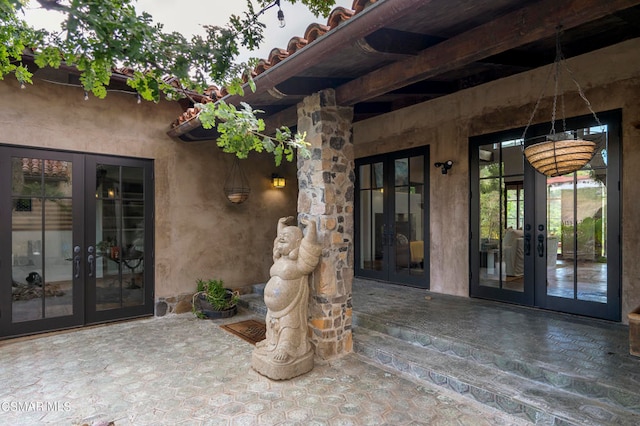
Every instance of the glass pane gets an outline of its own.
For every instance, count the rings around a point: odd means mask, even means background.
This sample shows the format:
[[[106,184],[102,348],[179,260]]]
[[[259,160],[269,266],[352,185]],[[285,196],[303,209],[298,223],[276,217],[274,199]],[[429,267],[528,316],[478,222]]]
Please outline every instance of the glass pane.
[[[117,196],[120,196],[120,166],[102,165],[98,165],[96,171],[96,198],[108,198],[113,199]]]
[[[371,205],[373,224],[373,240],[372,245],[374,252],[374,258],[369,268],[380,272],[383,268],[384,261],[384,241],[386,234],[385,228],[383,198],[383,193],[382,189],[371,191],[372,204]]]
[[[479,147],[480,166],[480,245],[479,249],[480,261],[480,285],[501,288],[505,290],[524,292],[524,233],[522,229],[524,221],[523,159],[520,140],[511,140],[498,143],[490,144]]]
[[[144,204],[142,200],[144,195],[143,169],[139,168],[99,165],[97,169],[96,232],[97,266],[96,283],[96,310],[105,310],[144,304],[144,243],[145,239],[144,226]]]
[[[360,189],[367,189],[371,188],[371,166],[372,165],[368,164],[367,165],[363,165],[359,166],[359,185]]]
[[[44,294],[45,300],[45,318],[69,315],[73,315],[73,289],[72,285],[73,275],[72,232],[72,199],[46,199],[44,206],[45,229],[44,266],[46,282]]]
[[[395,264],[396,272],[409,272],[411,263],[410,241],[415,241],[415,216],[409,214],[409,186],[403,186],[395,188],[395,221],[394,225],[395,233]]]
[[[425,228],[424,219],[424,156],[418,156],[409,158],[410,164],[410,178],[409,199],[409,216],[412,227],[410,246],[410,255],[411,257],[410,270],[411,275],[424,275],[424,232]]]
[[[409,174],[408,159],[404,158],[395,160],[395,168],[394,166],[395,174],[395,186],[404,186],[408,185],[409,181]]]
[[[554,178],[548,178],[549,237],[547,242],[548,294],[553,296],[602,303],[607,303],[607,284],[606,219],[607,203],[607,164],[606,126],[596,128],[580,129],[577,134],[598,144],[597,152],[589,164],[577,172]],[[560,225],[559,239],[557,234],[558,221]]]
[[[374,188],[378,189],[382,189],[384,185],[383,166],[383,162],[378,162],[380,163],[374,163],[373,166],[374,180],[372,183]]]
[[[137,167],[122,167],[122,197],[130,199],[142,199],[144,195],[144,169]]]
[[[14,157],[12,161],[12,238],[12,322],[21,322],[73,314],[72,295],[73,264],[71,260],[72,236],[72,224],[71,179],[72,163],[64,161]]]
[[[371,190],[360,190],[360,215],[359,220],[361,233],[360,231],[360,268],[365,269],[372,269],[374,258],[374,237],[371,204]]]
[[[103,310],[121,308],[122,290],[120,256],[121,252],[120,239],[122,227],[121,222],[120,200],[110,199],[98,199],[96,203],[96,242],[97,257],[96,262],[96,310]]]
[[[30,209],[26,210],[19,210],[14,207],[12,214],[12,322],[18,322],[34,320],[43,318],[43,297],[42,240],[42,203],[40,198],[28,198]],[[23,198],[19,200],[27,200]]]
[[[396,184],[395,191],[395,217],[394,221],[395,239],[395,272],[421,276],[424,272],[423,210],[424,170],[424,156],[413,157],[395,160],[394,180]]]
[[[42,196],[43,160],[32,158],[24,158],[12,157],[12,195],[38,196]]]

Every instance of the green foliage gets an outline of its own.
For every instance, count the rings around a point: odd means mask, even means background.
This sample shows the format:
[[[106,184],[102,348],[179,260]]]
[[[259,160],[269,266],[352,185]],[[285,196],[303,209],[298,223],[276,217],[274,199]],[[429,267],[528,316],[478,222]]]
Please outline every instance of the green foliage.
[[[206,299],[212,306],[215,310],[224,310],[232,307],[238,303],[239,297],[237,293],[231,292],[225,288],[222,280],[209,280],[205,281],[201,279],[197,279],[197,292],[200,294],[204,294]]]
[[[287,127],[278,128],[274,136],[264,134],[265,124],[263,120],[256,117],[255,113],[262,113],[262,110],[254,110],[247,103],[241,102],[241,109],[222,101],[216,103],[198,104],[201,109],[199,118],[204,128],[210,129],[217,125],[216,129],[220,135],[216,144],[227,153],[234,153],[237,157],[242,159],[247,158],[251,151],[261,152],[265,151],[273,154],[276,166],[280,165],[283,157],[292,162],[296,149],[300,155],[306,158],[310,157],[309,144],[305,139],[306,134],[299,134],[293,135]]]
[[[145,100],[158,102],[163,92],[174,98],[182,96],[189,90],[201,92],[212,83],[227,87],[230,93],[242,95],[243,89],[240,77],[255,61],[248,64],[235,62],[241,46],[252,50],[262,42],[265,26],[257,20],[262,10],[255,10],[251,0],[247,0],[247,11],[240,15],[232,15],[227,26],[204,26],[205,36],[195,35],[189,40],[177,32],[168,33],[146,13],[138,15],[134,7],[135,0],[37,0],[43,8],[63,12],[67,16],[59,32],[53,33],[32,28],[18,16],[29,2],[25,0],[0,0],[0,80],[12,72],[21,83],[32,83],[33,70],[29,70],[22,62],[22,55],[28,49],[33,55],[37,66],[58,68],[63,62],[80,70],[80,81],[84,89],[100,99],[105,97],[114,65],[132,68],[135,74],[127,83]],[[264,127],[263,121],[254,117],[256,112],[245,104],[239,109],[221,103],[218,107],[209,106],[205,107],[203,123],[212,127],[217,119],[221,137],[218,143],[227,152],[232,152],[244,159],[251,150],[272,152],[278,165],[284,158],[291,161],[297,148],[303,156],[308,154],[303,135],[292,136],[288,129],[279,129],[273,137],[262,134]],[[336,1],[312,0],[287,0],[291,3],[299,2],[307,6],[313,13],[327,15]],[[178,80],[180,88],[176,89],[163,79],[168,76]],[[273,1],[259,0],[260,8],[271,5]],[[249,78],[249,87],[255,91],[255,83]]]

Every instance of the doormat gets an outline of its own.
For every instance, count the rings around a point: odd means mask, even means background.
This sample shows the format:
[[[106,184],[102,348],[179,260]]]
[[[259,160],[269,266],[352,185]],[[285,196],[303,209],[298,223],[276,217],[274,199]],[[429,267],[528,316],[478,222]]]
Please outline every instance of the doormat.
[[[265,339],[266,328],[265,324],[255,320],[246,320],[236,323],[221,325],[220,327],[255,345],[258,342]]]

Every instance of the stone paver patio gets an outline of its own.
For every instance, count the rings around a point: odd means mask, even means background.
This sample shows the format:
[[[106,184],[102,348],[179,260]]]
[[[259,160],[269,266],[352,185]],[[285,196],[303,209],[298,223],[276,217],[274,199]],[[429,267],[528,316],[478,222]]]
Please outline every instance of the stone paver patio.
[[[276,382],[259,375],[250,368],[252,345],[220,328],[223,321],[197,320],[190,313],[168,317],[144,319],[31,338],[0,342],[0,424],[23,425],[45,424],[68,425],[99,425],[113,422],[117,425],[398,425],[411,424],[448,425],[522,425],[524,421],[484,406],[442,388],[419,385],[368,363],[355,353],[329,362],[316,361],[314,371],[289,381]],[[246,312],[226,321],[232,322],[255,317]]]

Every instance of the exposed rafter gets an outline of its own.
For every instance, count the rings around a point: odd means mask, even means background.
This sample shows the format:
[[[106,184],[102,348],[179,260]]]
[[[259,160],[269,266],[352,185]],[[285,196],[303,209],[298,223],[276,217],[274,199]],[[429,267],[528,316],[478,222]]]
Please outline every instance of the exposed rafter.
[[[375,97],[402,87],[452,70],[540,39],[553,36],[558,25],[562,25],[564,29],[569,29],[640,4],[640,0],[570,0],[562,3],[557,0],[543,0],[479,26],[426,49],[417,56],[404,59],[381,68],[341,86],[336,89],[336,101],[342,105],[352,105]]]

